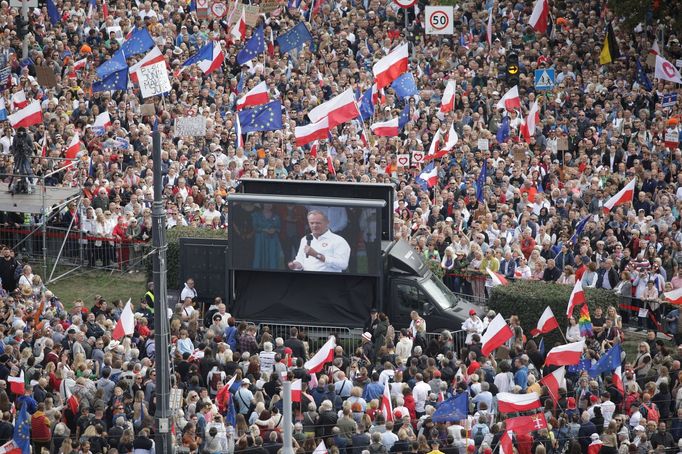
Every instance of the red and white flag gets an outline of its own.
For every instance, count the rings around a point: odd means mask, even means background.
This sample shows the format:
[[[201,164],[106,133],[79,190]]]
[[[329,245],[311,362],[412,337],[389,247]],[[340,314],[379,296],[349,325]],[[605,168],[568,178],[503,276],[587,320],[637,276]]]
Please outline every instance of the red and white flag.
[[[584,338],[579,341],[552,348],[547,355],[545,362],[545,366],[553,365],[560,366],[569,366],[578,364],[583,352],[585,344]]]
[[[69,408],[74,415],[79,415],[79,401],[76,395],[72,394],[68,386],[66,384],[64,385],[66,400],[66,402]]]
[[[311,144],[310,153],[311,157],[316,158],[318,153],[319,145],[319,141],[315,140],[317,141],[314,141],[312,145]]]
[[[103,19],[106,21],[107,20],[109,16],[109,12],[108,7],[106,0],[102,0]]]
[[[492,47],[492,28],[493,8],[492,8],[488,10],[488,18],[486,30],[486,34],[487,40],[489,47]]]
[[[400,132],[399,123],[399,119],[397,117],[387,121],[379,122],[370,125],[370,129],[374,135],[378,136],[389,137],[394,137],[398,136]]]
[[[568,318],[572,317],[573,312],[574,308],[581,305],[586,302],[584,290],[583,291],[581,280],[577,280],[575,284],[569,299],[566,314]]]
[[[323,117],[319,122],[313,123],[303,126],[297,126],[295,129],[295,142],[297,146],[302,146],[307,144],[316,140],[322,140],[327,138],[329,133],[329,128],[328,117]]]
[[[330,336],[329,340],[323,345],[313,357],[304,364],[304,368],[308,370],[309,373],[315,373],[320,372],[323,368],[325,364],[332,361],[334,357],[334,350],[336,346],[335,336]]]
[[[22,109],[15,112],[7,117],[11,126],[16,129],[20,127],[29,127],[43,122],[42,108],[39,101],[35,100]]]
[[[529,24],[533,27],[535,31],[542,33],[546,32],[548,25],[549,6],[547,0],[536,0],[532,13],[529,19]]]
[[[442,150],[449,151],[453,149],[454,147],[458,142],[458,135],[454,127],[454,122],[453,122],[448,133],[446,138],[445,143],[442,148]]]
[[[566,389],[565,375],[566,369],[564,365],[551,373],[547,375],[540,380],[540,384],[547,386],[550,395],[555,403],[560,399],[559,388],[563,388]]]
[[[532,137],[534,136],[537,123],[539,123],[540,119],[540,115],[539,110],[537,99],[536,99],[531,106],[527,117],[525,121],[520,128],[521,132],[525,139],[526,143],[530,143]]]
[[[152,65],[161,62],[165,62],[165,58],[158,47],[154,46],[142,59],[130,67],[129,70],[130,78],[133,83],[139,83],[138,78],[137,72],[140,68]]]
[[[514,454],[513,442],[511,436],[509,435],[509,431],[505,431],[500,438],[499,445],[499,454]]]
[[[11,100],[12,108],[14,110],[19,110],[24,108],[29,105],[29,101],[27,100],[25,91],[23,89],[13,93]]]
[[[604,203],[603,208],[604,211],[607,215],[614,207],[632,202],[634,198],[634,194],[636,183],[636,178],[633,178],[630,182],[623,187],[620,191]]]
[[[132,335],[134,332],[134,327],[135,323],[134,319],[134,315],[132,307],[131,300],[129,299],[125,306],[117,323],[112,333],[112,338],[118,340],[128,335]]]
[[[549,333],[555,329],[559,328],[559,324],[550,307],[548,305],[542,314],[537,324],[536,328],[531,330],[530,333],[533,337],[543,334]]]
[[[440,112],[445,113],[452,111],[454,107],[455,98],[456,90],[456,83],[454,79],[449,79],[444,90],[441,103]]]
[[[618,365],[614,371],[612,375],[612,381],[617,390],[623,395],[625,394],[624,386],[623,382],[622,373],[622,369],[621,365]]]
[[[434,164],[429,170],[427,165],[424,169],[417,178],[426,182],[429,188],[433,187],[438,181],[439,176],[438,175],[438,167],[437,169]]]
[[[202,70],[205,75],[207,75],[218,69],[224,63],[225,56],[222,50],[221,44],[218,42],[212,42],[213,49],[212,58],[211,60],[200,60],[196,65]]]
[[[0,447],[0,454],[22,454],[23,452],[22,448],[12,439],[5,444],[1,446]]]
[[[655,73],[654,78],[661,79],[679,84],[682,84],[682,77],[678,69],[670,62],[664,58],[659,55],[656,55]]]
[[[244,108],[269,103],[269,98],[267,85],[265,81],[262,81],[250,90],[243,96],[237,100],[236,105],[236,110],[238,111]]]
[[[541,405],[539,397],[537,393],[533,392],[525,394],[515,394],[503,392],[497,394],[498,404],[498,409],[500,413],[522,412],[532,410],[540,407]]]
[[[346,122],[358,117],[360,113],[356,103],[352,87],[348,89],[328,101],[321,104],[309,111],[308,116],[313,123],[319,122],[323,117],[329,117],[329,128],[333,128],[338,125]]]
[[[482,346],[481,351],[484,356],[488,355],[497,348],[502,345],[513,336],[513,332],[504,319],[502,315],[499,312],[496,317],[491,321],[481,339]]]
[[[327,155],[327,168],[329,173],[334,176],[336,175],[336,171],[332,157],[329,155]]]
[[[394,49],[386,56],[380,59],[377,63],[373,65],[373,72],[378,89],[388,86],[392,82],[408,70],[408,65],[409,51],[408,44],[407,42],[398,46]]]
[[[25,389],[25,383],[24,374],[23,370],[20,370],[20,376],[8,376],[7,381],[10,387],[10,390],[13,394],[23,396]]]
[[[106,111],[97,116],[92,126],[94,128],[101,128],[105,129],[111,126],[111,121],[109,113]]]
[[[325,444],[323,440],[322,439],[313,452],[313,454],[326,454],[329,452],[328,451]]]
[[[439,152],[441,147],[442,135],[440,128],[439,128],[434,135],[427,156],[433,155]]]
[[[505,419],[505,426],[508,430],[518,434],[523,433],[527,433],[545,428],[547,428],[547,422],[544,413],[539,412],[528,416],[520,416]]]
[[[681,305],[682,303],[682,287],[679,288],[668,292],[664,292],[664,299],[672,304]]]
[[[234,25],[230,33],[234,41],[240,40],[243,41],[245,37],[246,33],[246,22],[245,13],[246,9],[243,7],[240,17]]]
[[[292,382],[291,387],[291,398],[292,402],[301,402],[302,398],[302,381],[301,379],[297,379]]]
[[[65,153],[65,160],[64,167],[71,166],[76,159],[80,151],[80,147],[81,143],[80,141],[79,134],[76,132],[72,137],[69,145]]]
[[[489,269],[485,269],[490,276],[492,281],[492,286],[495,287],[501,285],[508,285],[509,281],[508,283],[507,279],[501,274],[493,271]]]
[[[508,90],[498,102],[497,101],[496,108],[499,109],[505,109],[509,111],[521,108],[521,103],[518,91],[518,86],[515,86]]]
[[[660,55],[660,48],[657,39],[655,39],[650,50],[649,49],[649,54],[658,55]]]
[[[73,66],[73,70],[76,71],[80,70],[85,69],[85,68],[87,64],[87,57],[84,58],[79,60],[75,62]]]
[[[393,410],[389,385],[388,381],[386,381],[384,386],[384,390],[381,398],[380,409],[384,416],[386,421],[393,421]]]

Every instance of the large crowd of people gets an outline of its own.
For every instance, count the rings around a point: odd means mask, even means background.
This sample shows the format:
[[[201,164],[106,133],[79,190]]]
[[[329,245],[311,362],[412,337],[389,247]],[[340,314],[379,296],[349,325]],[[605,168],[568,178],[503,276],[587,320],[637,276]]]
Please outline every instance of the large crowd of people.
[[[569,370],[555,399],[539,381],[554,370],[510,312],[515,337],[488,356],[481,353],[481,336],[492,316],[471,315],[466,345],[460,346],[445,334],[435,342],[426,341],[423,329],[392,325],[384,314],[373,314],[358,346],[337,345],[333,362],[313,376],[302,366],[320,345],[301,328],[281,337],[233,317],[219,298],[204,311],[188,295],[170,318],[174,383],[183,396],[173,416],[174,443],[186,452],[276,454],[282,447],[282,428],[291,422],[296,453],[319,452],[321,440],[329,453],[508,453],[501,445],[510,415],[498,412],[497,393],[539,393],[548,427],[512,434],[517,453],[682,453],[682,344],[677,329],[679,310],[662,304],[662,293],[682,288],[681,221],[680,85],[653,78],[652,51],[675,63],[682,59],[682,47],[671,16],[629,27],[603,2],[549,1],[551,28],[542,34],[528,25],[534,4],[527,0],[461,2],[454,8],[454,35],[425,35],[425,1],[403,10],[392,2],[337,0],[259,2],[268,49],[245,66],[235,62],[244,41],[232,41],[232,25],[186,1],[55,1],[29,10],[28,58],[23,58],[17,8],[1,1],[0,70],[10,68],[1,96],[10,114],[22,98],[40,101],[44,122],[28,128],[36,151],[30,161],[36,184],[80,188],[84,197],[60,210],[49,222],[81,229],[93,243],[86,248],[90,265],[135,264],[151,234],[152,169],[151,132],[157,119],[162,135],[162,171],[168,225],[224,230],[230,221],[226,200],[242,178],[388,183],[396,186],[395,236],[409,241],[441,273],[449,289],[485,300],[492,270],[509,279],[532,279],[614,290],[624,303],[592,316],[594,331],[590,344],[595,359],[632,335],[627,323],[648,331],[636,354],[622,360],[623,393],[608,372],[594,378],[582,370]],[[17,440],[16,420],[24,405],[31,415],[30,441],[35,453],[154,453],[155,373],[153,293],[135,295],[135,334],[116,341],[111,334],[124,306],[122,301],[61,301],[32,270],[30,260],[7,241],[0,258],[0,445]],[[401,100],[390,86],[377,95],[371,119],[342,123],[313,148],[295,146],[294,127],[307,124],[307,111],[349,88],[362,94],[373,85],[372,65],[404,41],[410,44],[409,66],[419,93]],[[163,100],[144,100],[136,83],[124,91],[92,91],[96,68],[113,55],[133,27],[148,29],[168,66],[172,89]],[[242,94],[265,80],[269,98],[282,100],[283,129],[235,136],[235,104]],[[211,39],[221,43],[226,61],[213,73],[181,64]],[[451,151],[433,160],[438,182],[428,185],[419,178],[436,136],[458,137]],[[281,53],[274,39],[303,20],[313,38],[297,51]],[[457,420],[435,423],[432,416],[441,401],[468,393],[468,412]],[[0,136],[0,173],[6,183],[15,168],[12,153],[16,131],[5,121]],[[282,381],[302,378],[304,383],[293,421],[283,421]],[[207,127],[204,137],[174,137],[175,118],[203,115]],[[400,116],[407,103],[409,114],[398,137],[374,137],[368,125]],[[608,22],[612,24],[621,56],[606,65],[599,62]],[[604,212],[604,203],[635,177],[634,201]],[[41,218],[2,212],[3,231],[41,223]],[[555,86],[546,92],[534,89],[534,69],[555,68]],[[519,131],[535,99],[540,111],[534,134],[527,141]],[[518,84],[521,109],[496,109],[496,104],[513,84]],[[442,97],[450,79],[456,86],[453,110],[440,112]],[[583,338],[574,319],[562,326],[569,343]],[[76,162],[64,159],[75,133],[81,138]],[[215,398],[232,377],[231,406]],[[382,411],[384,384],[389,383],[393,414]],[[111,125],[91,127],[102,112],[108,112]],[[518,74],[507,73],[510,55],[518,56]],[[675,336],[673,342],[656,337],[663,329]],[[54,84],[44,85],[46,70],[55,74]],[[648,73],[653,86],[648,90],[640,72]],[[141,106],[155,102],[156,117]]]

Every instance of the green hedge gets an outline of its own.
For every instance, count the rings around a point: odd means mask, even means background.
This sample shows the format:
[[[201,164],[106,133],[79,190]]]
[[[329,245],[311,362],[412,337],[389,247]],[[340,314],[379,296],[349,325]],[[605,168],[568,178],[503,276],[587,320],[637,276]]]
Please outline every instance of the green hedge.
[[[573,287],[569,285],[534,281],[515,281],[506,286],[498,286],[493,289],[488,308],[500,313],[506,318],[516,314],[519,318],[525,334],[530,340],[530,331],[537,327],[537,322],[545,309],[549,305],[558,321],[560,329],[565,333],[568,324],[566,314],[567,304]],[[586,289],[586,299],[591,315],[597,306],[602,307],[605,313],[608,306],[618,307],[618,297],[612,290],[592,289]],[[545,346],[548,351],[555,342],[566,343],[558,330],[554,331],[544,336]],[[577,319],[579,310],[575,309],[573,314]]]
[[[226,239],[226,235],[225,231],[192,227],[174,227],[173,229],[167,230],[166,234],[168,245],[166,256],[167,262],[167,288],[171,289],[180,288],[182,284],[179,280],[180,252],[179,243],[180,238]],[[148,255],[146,262],[146,270],[148,282],[153,279],[153,255]]]

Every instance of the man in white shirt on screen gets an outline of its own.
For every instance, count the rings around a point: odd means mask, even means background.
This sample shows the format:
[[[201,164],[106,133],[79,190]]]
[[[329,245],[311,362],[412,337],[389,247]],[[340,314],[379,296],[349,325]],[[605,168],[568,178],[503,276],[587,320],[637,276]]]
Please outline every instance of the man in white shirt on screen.
[[[325,214],[317,210],[313,210],[308,213],[307,217],[311,233],[301,239],[297,255],[293,261],[287,265],[292,270],[335,272],[342,272],[347,269],[351,250],[349,245],[344,238],[332,232],[329,228],[329,220]]]

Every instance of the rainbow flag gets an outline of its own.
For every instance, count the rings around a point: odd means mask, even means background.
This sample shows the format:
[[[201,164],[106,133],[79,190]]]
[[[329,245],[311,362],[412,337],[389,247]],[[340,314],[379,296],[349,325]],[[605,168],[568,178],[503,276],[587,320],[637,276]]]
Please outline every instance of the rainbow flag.
[[[579,325],[581,336],[587,337],[593,335],[593,328],[589,311],[587,304],[583,304],[580,310]]]

